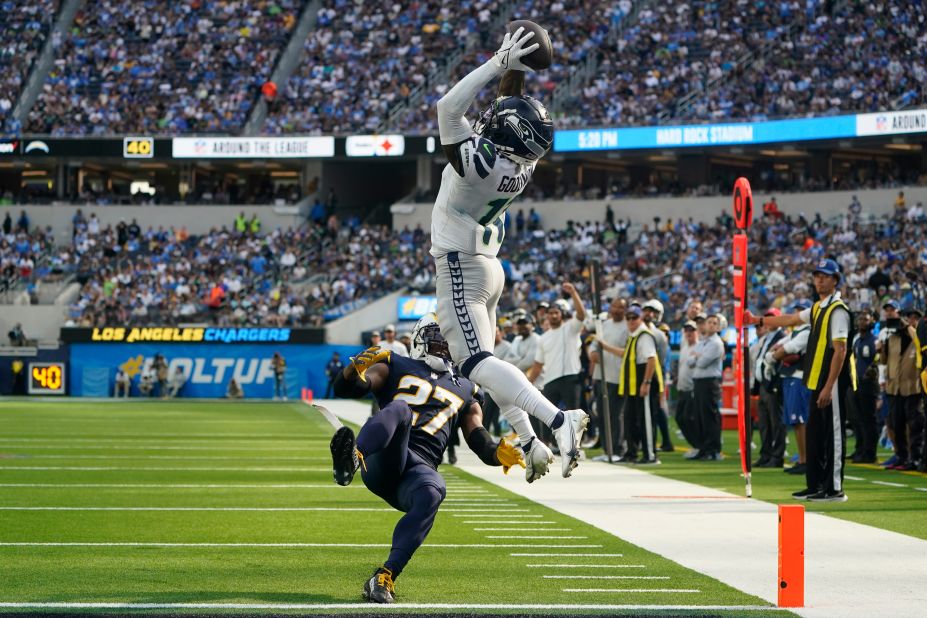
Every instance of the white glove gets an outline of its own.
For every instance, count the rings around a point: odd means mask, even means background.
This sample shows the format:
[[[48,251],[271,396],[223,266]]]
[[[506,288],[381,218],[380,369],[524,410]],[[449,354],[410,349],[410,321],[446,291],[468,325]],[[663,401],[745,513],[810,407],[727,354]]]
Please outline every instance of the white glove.
[[[538,49],[539,45],[538,43],[525,47],[530,39],[534,36],[533,32],[524,33],[524,28],[520,27],[513,33],[506,33],[502,43],[499,49],[494,55],[492,59],[494,64],[499,68],[503,70],[534,71],[522,63],[520,59]]]

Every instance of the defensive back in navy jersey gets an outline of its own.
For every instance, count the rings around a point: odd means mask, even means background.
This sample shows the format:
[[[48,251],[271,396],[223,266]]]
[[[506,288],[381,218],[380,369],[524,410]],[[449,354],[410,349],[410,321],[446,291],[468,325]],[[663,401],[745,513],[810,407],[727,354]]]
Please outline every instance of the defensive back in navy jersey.
[[[460,376],[453,377],[449,372],[437,372],[423,361],[392,354],[388,362],[389,374],[387,383],[376,395],[380,406],[384,407],[394,400],[405,400],[412,410],[413,414],[409,443],[409,448],[436,468],[441,463],[444,452],[452,435],[459,425],[460,414],[468,409],[476,399],[477,386],[469,380]]]

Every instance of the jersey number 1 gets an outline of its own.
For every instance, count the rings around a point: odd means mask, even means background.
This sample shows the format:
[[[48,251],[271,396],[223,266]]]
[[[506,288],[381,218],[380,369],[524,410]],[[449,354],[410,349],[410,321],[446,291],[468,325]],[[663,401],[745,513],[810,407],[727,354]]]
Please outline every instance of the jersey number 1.
[[[505,210],[514,198],[501,198],[487,203],[489,209],[483,217],[477,222],[486,228],[483,235],[483,244],[489,246],[492,242],[492,237],[498,234],[498,244],[501,244],[504,238],[505,232],[503,215],[498,214]]]

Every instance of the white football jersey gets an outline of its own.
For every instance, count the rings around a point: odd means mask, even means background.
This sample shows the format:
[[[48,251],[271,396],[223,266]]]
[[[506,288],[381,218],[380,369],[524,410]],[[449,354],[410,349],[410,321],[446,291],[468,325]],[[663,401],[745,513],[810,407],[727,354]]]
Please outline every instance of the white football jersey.
[[[492,141],[475,134],[468,140],[458,145],[464,176],[459,175],[449,162],[443,171],[440,189],[433,209],[431,231],[432,255],[438,257],[454,251],[475,255],[497,256],[505,235],[504,222],[505,213],[511,202],[521,193],[533,174],[536,164],[520,165],[498,154]]]

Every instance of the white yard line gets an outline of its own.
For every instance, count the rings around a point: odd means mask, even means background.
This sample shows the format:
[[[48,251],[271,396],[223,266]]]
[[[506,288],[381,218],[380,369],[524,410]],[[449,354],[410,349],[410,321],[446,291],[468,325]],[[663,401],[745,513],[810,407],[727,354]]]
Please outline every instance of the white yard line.
[[[246,472],[331,472],[330,467],[216,467],[131,467],[109,466],[14,466],[0,465],[0,472],[5,472],[21,470],[32,471],[196,471],[219,472],[227,471]]]
[[[368,544],[348,543],[184,543],[159,542],[0,542],[0,547],[58,547],[62,548],[73,547],[160,547],[164,548],[181,547],[201,547],[224,548],[255,547],[274,547],[287,548],[310,547],[335,548],[378,548],[391,547],[391,543],[372,543]],[[486,548],[490,549],[509,548],[526,548],[525,544],[486,543],[456,544],[426,543],[420,548]],[[596,548],[602,545],[579,544],[575,545],[541,544],[530,544],[531,547],[567,549],[568,548]]]
[[[509,555],[513,557],[622,557],[625,555],[621,553],[510,553]]]
[[[623,568],[646,568],[646,565],[613,564],[531,564],[526,564],[526,568],[581,568],[600,569]]]
[[[515,534],[511,535],[493,534],[487,534],[486,539],[588,539],[588,536],[544,536],[536,534]]]
[[[517,528],[495,527],[491,527],[485,528],[477,527],[472,529],[475,531],[510,531],[543,532],[567,532],[572,530],[569,528]]]
[[[184,484],[154,483],[0,483],[0,487],[9,488],[143,488],[186,489],[331,489],[340,491],[346,489],[367,489],[361,484],[355,484],[344,487],[333,483],[323,484]]]
[[[560,522],[556,522],[539,520],[482,520],[466,520],[461,523],[468,524],[497,524],[520,525],[530,524],[541,525],[555,525]]]
[[[700,589],[684,589],[662,588],[641,588],[637,589],[621,588],[565,588],[561,591],[569,593],[670,593],[674,594],[681,593],[701,593]]]
[[[545,515],[533,514],[524,514],[520,513],[516,515],[512,515],[511,518],[506,518],[507,521],[516,521],[520,519],[532,518],[541,519],[545,517]],[[474,514],[472,515],[454,515],[454,517],[470,517],[479,518],[481,515]],[[487,517],[497,517],[498,514],[493,513],[491,514],[487,514]],[[442,509],[442,511],[446,511],[446,509]],[[478,511],[481,512],[486,512],[484,511]]]
[[[878,480],[874,480],[870,483],[884,486],[893,487],[903,488],[908,486],[905,484]]]
[[[364,603],[319,603],[315,604],[277,603],[118,603],[96,602],[75,603],[71,602],[0,602],[0,609],[72,609],[163,610],[203,609],[208,610],[332,610],[347,609],[375,613],[402,613],[410,609],[433,609],[466,611],[471,609],[490,610],[576,610],[615,611],[631,610],[672,612],[677,611],[719,611],[742,612],[765,611],[786,611],[762,605],[725,605],[597,604],[498,604],[398,603],[387,605]]]
[[[547,579],[669,579],[670,575],[541,575],[542,578]]]
[[[195,512],[207,511],[250,512],[323,512],[327,511],[336,512],[395,512],[393,508],[353,507],[124,507],[120,506],[106,507],[64,506],[0,506],[0,511],[142,511]]]

